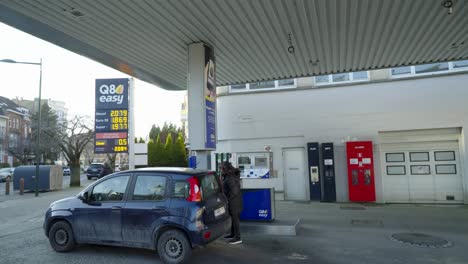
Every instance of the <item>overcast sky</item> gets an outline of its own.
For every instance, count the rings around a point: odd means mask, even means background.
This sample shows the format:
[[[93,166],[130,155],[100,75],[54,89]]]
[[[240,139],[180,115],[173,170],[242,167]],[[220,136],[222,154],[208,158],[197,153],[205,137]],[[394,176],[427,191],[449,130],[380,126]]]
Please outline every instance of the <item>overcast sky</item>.
[[[0,59],[11,59],[19,61],[39,62],[41,57],[43,61],[43,71],[42,98],[66,102],[69,119],[75,115],[86,115],[94,120],[94,99],[95,79],[106,78],[125,78],[129,76],[101,64],[15,29],[0,22]],[[153,123],[162,126],[164,122],[171,122],[181,127],[180,116],[180,111],[185,92],[177,92],[164,90],[154,85],[135,79],[135,108],[136,136],[146,138]],[[0,63],[0,95],[11,99],[17,97],[32,100],[38,96],[39,72],[39,66],[27,65]]]

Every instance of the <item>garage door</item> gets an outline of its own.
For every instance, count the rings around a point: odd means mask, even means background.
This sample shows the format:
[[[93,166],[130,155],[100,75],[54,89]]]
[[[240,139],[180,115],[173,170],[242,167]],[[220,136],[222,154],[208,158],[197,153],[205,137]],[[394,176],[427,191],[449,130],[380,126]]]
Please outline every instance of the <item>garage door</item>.
[[[439,142],[437,143],[392,144],[391,149],[387,145],[383,153],[384,173],[384,197],[387,202],[415,202],[428,203],[437,202],[462,203],[463,199],[462,179],[460,170],[459,159],[458,142]]]

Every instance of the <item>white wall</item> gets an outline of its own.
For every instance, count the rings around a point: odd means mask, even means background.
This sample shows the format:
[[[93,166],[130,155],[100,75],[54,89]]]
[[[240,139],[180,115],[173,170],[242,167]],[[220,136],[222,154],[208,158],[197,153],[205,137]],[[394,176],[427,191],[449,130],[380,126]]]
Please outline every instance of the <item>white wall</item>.
[[[344,146],[346,140],[374,140],[374,152],[378,154],[378,131],[387,131],[453,127],[466,127],[468,110],[468,74],[460,74],[416,79],[366,83],[348,86],[284,91],[265,93],[239,93],[218,97],[218,145],[217,152],[231,152],[262,151],[265,144],[274,145],[274,168],[279,171],[277,179],[249,181],[252,186],[272,184],[278,190],[282,190],[282,164],[280,148],[285,147],[304,147],[307,142],[331,142],[335,143],[337,184],[337,197],[339,201],[347,200],[347,183]],[[376,189],[378,201],[382,201],[382,186],[379,154],[375,156]],[[467,152],[468,132],[463,128],[463,151]],[[465,153],[463,161],[464,171],[468,171],[468,158]],[[465,190],[468,190],[467,173],[464,173]],[[468,197],[465,191],[466,202]]]

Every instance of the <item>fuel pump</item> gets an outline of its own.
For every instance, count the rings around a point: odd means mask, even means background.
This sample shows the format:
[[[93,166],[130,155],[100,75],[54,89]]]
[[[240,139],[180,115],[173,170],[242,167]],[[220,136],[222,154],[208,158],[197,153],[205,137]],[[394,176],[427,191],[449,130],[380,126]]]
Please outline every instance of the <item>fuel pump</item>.
[[[323,169],[322,178],[322,190],[321,201],[326,202],[336,202],[336,191],[334,161],[334,154],[333,143],[321,143],[321,164]]]

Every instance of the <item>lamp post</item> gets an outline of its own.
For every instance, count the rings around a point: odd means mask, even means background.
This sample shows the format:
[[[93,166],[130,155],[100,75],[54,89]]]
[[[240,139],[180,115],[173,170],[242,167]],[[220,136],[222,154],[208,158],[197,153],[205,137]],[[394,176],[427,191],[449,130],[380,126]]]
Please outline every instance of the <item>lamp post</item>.
[[[19,64],[38,65],[40,68],[39,90],[39,96],[38,117],[38,124],[36,146],[36,164],[35,185],[35,196],[37,197],[39,194],[39,172],[40,156],[39,151],[40,153],[40,146],[41,124],[41,100],[42,78],[42,58],[41,58],[39,63],[33,62],[25,62],[17,61],[9,59],[4,59],[0,60],[0,62],[7,63]]]

